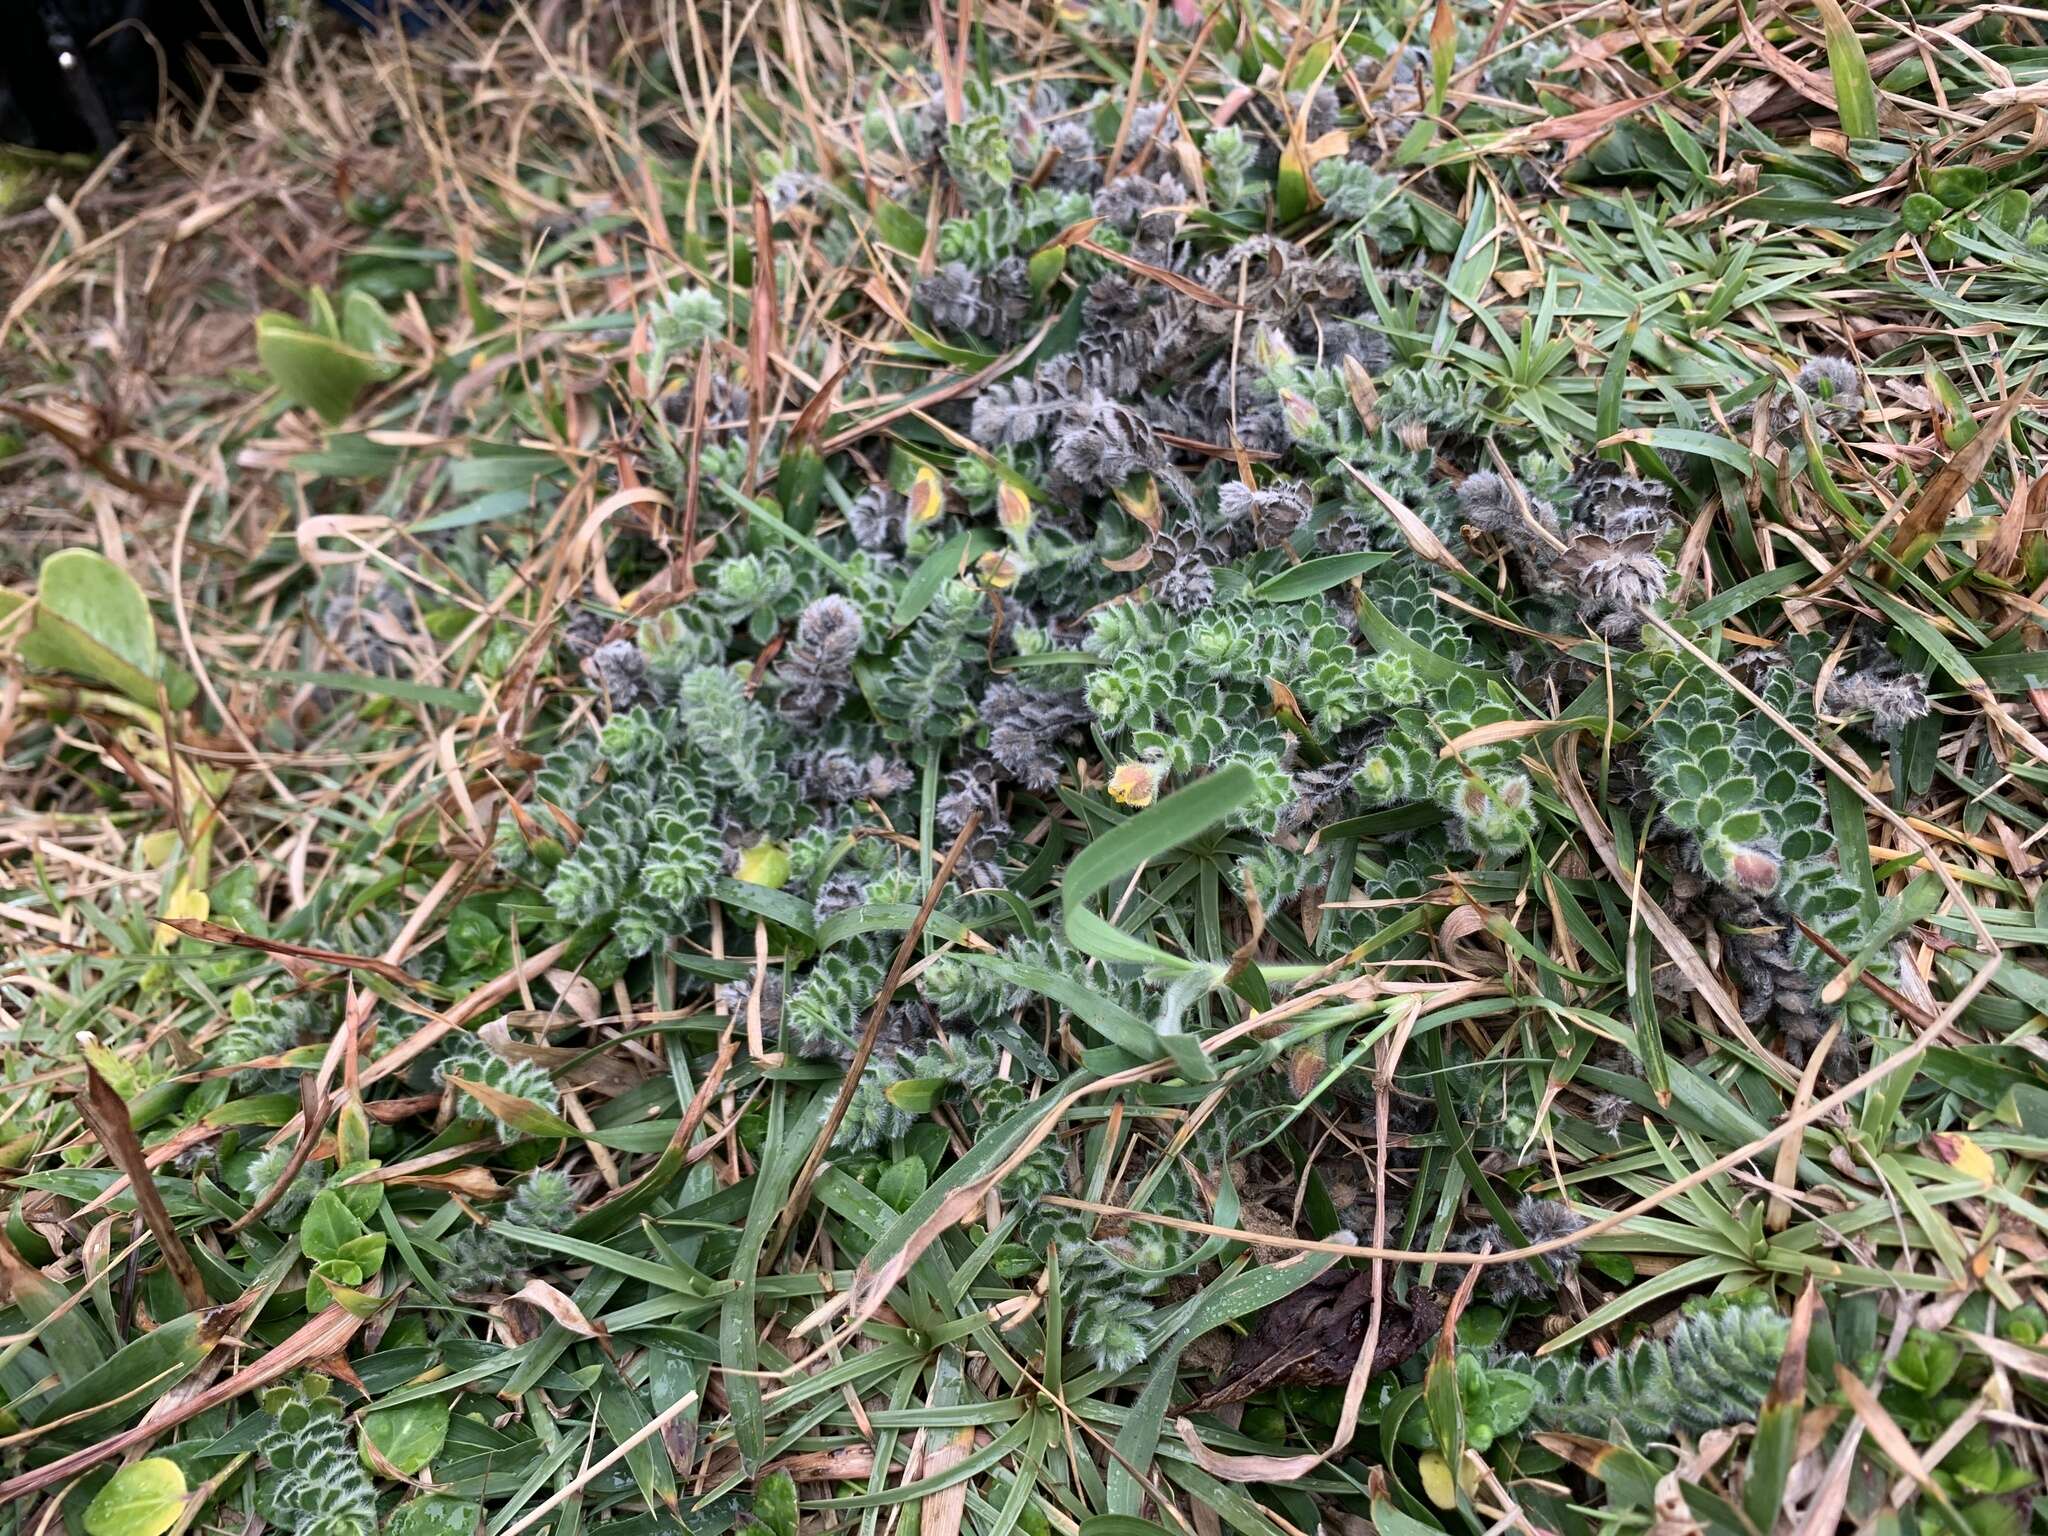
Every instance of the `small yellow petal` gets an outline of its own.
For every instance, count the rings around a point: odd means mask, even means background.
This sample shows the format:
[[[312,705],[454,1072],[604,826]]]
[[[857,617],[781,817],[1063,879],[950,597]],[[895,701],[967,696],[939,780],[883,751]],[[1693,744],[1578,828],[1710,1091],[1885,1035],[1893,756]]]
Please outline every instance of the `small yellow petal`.
[[[1149,764],[1138,762],[1127,762],[1119,765],[1108,784],[1107,791],[1111,798],[1121,804],[1134,807],[1150,806],[1155,799],[1162,775],[1160,770]]]
[[[1997,1179],[1996,1167],[1988,1153],[1969,1136],[1957,1133],[1938,1133],[1930,1138],[1935,1155],[1963,1175],[1990,1183]]]
[[[1031,503],[1025,492],[1006,480],[999,485],[997,495],[998,520],[1004,528],[1014,532],[1023,532],[1031,527],[1033,519]]]
[[[999,551],[992,551],[981,556],[977,563],[977,569],[983,586],[991,590],[1002,591],[1014,586],[1021,573],[1019,563],[1007,554]]]
[[[909,508],[909,521],[914,525],[924,525],[936,520],[942,513],[944,505],[944,485],[936,469],[928,465],[921,465],[914,475],[908,498]]]
[[[1457,1504],[1457,1492],[1449,1466],[1441,1454],[1433,1450],[1423,1452],[1417,1460],[1425,1494],[1436,1507],[1447,1510],[1455,1508]]]
[[[181,884],[167,897],[160,917],[167,919],[173,918],[205,920],[210,914],[210,901],[206,890]],[[158,948],[166,948],[183,937],[178,931],[160,923],[155,932]]]

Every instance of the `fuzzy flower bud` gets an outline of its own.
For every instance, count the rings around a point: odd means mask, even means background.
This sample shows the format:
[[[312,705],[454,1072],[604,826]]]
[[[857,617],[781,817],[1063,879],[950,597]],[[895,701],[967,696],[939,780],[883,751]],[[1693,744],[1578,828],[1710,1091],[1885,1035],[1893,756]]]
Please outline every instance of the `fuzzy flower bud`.
[[[1118,766],[1108,783],[1107,791],[1112,799],[1123,805],[1140,808],[1153,804],[1165,775],[1165,764],[1141,761],[1126,761]]]
[[[1005,591],[1014,586],[1025,570],[1024,563],[1013,553],[1001,551],[988,551],[977,560],[977,573],[983,587],[996,591]]]
[[[1033,511],[1028,495],[1012,483],[1003,480],[997,488],[997,517],[1002,527],[1013,534],[1022,534],[1029,531],[1033,523]]]

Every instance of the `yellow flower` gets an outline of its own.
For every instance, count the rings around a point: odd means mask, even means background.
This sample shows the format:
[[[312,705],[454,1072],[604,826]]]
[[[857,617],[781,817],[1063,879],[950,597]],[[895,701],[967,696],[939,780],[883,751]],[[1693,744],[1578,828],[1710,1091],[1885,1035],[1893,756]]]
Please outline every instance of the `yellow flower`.
[[[1107,791],[1112,799],[1123,805],[1142,808],[1154,803],[1165,769],[1159,765],[1137,761],[1121,763],[1108,782]]]
[[[765,841],[743,850],[738,861],[736,877],[742,882],[778,890],[788,882],[791,871],[789,853],[780,843]]]
[[[922,526],[936,520],[944,510],[945,488],[939,474],[931,465],[920,465],[914,475],[908,497],[909,520],[913,525]]]
[[[998,551],[991,551],[981,556],[976,565],[983,586],[988,589],[1002,591],[1014,586],[1022,572],[1020,563],[1009,554]]]
[[[1033,513],[1030,500],[1024,491],[1008,481],[999,483],[997,494],[997,513],[1000,524],[1011,533],[1021,533],[1029,530],[1033,522]]]

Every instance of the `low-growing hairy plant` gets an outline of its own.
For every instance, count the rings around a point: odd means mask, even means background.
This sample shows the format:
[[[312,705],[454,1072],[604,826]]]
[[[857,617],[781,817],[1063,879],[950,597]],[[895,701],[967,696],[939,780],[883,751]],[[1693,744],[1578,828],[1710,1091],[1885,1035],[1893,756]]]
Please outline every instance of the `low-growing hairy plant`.
[[[2038,849],[2048,825],[2040,460],[2041,18],[2025,6],[1605,7],[1351,0],[1309,10],[1125,1],[844,5],[532,6],[329,40],[310,16],[276,33],[266,94],[135,143],[109,177],[39,168],[0,245],[0,473],[0,841],[10,965],[0,979],[0,1536],[150,1536],[257,1521],[296,1536],[512,1536],[549,1526],[622,1536],[1130,1536],[1131,1531],[2032,1536],[2043,1402],[2038,1173],[2048,1126]]]
[[[480,1040],[464,1040],[445,1052],[435,1074],[438,1081],[457,1080],[478,1085],[494,1093],[533,1104],[552,1114],[559,1109],[559,1096],[548,1070],[529,1061],[508,1059]],[[486,1110],[485,1117],[492,1120],[499,1136],[507,1142],[518,1139],[523,1132],[495,1112]]]
[[[218,1052],[226,1063],[238,1065],[281,1055],[298,1047],[313,1030],[316,1008],[309,999],[280,994],[260,998],[248,987],[237,988],[229,997],[229,1025],[218,1042]],[[253,1067],[239,1073],[239,1077],[258,1087],[273,1088],[296,1082],[295,1075],[280,1068]]]
[[[1739,1298],[1689,1308],[1666,1337],[1642,1339],[1595,1362],[1509,1357],[1502,1364],[1532,1376],[1538,1388],[1531,1413],[1539,1424],[1604,1439],[1618,1427],[1639,1447],[1671,1440],[1676,1433],[1697,1435],[1724,1425],[1753,1420],[1783,1356],[1789,1324],[1784,1315],[1766,1301]]]
[[[259,1500],[270,1520],[298,1536],[372,1536],[379,1526],[375,1491],[357,1453],[354,1433],[340,1399],[332,1393],[328,1378],[308,1373],[290,1385],[270,1388],[262,1403],[269,1421],[259,1445],[272,1474],[259,1482]]]
[[[510,1289],[529,1267],[531,1255],[497,1231],[496,1224],[471,1228],[458,1233],[447,1245],[448,1259],[441,1276],[450,1291],[474,1292]],[[551,1233],[564,1232],[576,1215],[576,1202],[569,1178],[559,1171],[538,1170],[526,1177],[505,1206],[501,1219],[504,1223]]]

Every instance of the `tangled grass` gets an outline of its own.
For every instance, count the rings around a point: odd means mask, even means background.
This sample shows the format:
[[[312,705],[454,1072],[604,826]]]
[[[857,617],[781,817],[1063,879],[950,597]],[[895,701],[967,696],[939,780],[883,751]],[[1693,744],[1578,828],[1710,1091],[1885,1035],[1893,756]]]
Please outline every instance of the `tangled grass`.
[[[2043,803],[2042,186],[2043,16],[2027,7],[1234,6],[711,6],[535,4],[405,37],[284,30],[266,89],[174,120],[93,170],[14,166],[0,232],[0,633],[8,965],[0,980],[0,1520],[107,1536],[274,1525],[300,1536],[558,1532],[1306,1533],[2029,1531],[2043,1448]]]

